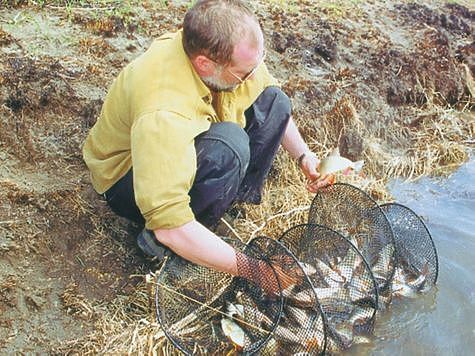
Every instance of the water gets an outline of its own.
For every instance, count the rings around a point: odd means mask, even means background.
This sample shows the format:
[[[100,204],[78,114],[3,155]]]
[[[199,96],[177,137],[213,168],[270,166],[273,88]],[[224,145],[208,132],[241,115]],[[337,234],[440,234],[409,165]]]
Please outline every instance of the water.
[[[433,237],[439,257],[439,278],[435,289],[414,299],[406,299],[392,303],[390,309],[380,314],[375,326],[375,339],[373,344],[353,349],[351,354],[392,355],[475,355],[475,160],[471,160],[446,180],[424,178],[415,183],[393,182],[389,188],[398,202],[409,207],[422,217]]]

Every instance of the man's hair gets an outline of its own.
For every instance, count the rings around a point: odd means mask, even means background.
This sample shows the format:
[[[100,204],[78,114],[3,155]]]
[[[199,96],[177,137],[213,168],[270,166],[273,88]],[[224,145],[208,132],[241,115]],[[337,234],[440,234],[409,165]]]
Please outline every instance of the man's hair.
[[[191,59],[198,55],[204,55],[213,60],[221,64],[227,64],[231,62],[234,48],[238,41],[244,38],[254,35],[253,30],[249,27],[249,23],[246,18],[250,18],[257,23],[258,22],[253,12],[243,1],[237,0],[198,0],[192,8],[186,13],[183,24],[183,46],[185,51]]]

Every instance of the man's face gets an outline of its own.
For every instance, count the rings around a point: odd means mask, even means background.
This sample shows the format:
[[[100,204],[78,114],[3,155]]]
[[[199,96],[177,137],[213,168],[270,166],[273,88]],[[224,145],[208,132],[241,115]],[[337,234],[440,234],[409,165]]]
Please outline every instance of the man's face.
[[[236,83],[231,81],[226,81],[226,76],[222,74],[225,70],[223,65],[217,65],[214,74],[211,76],[202,77],[201,79],[210,90],[217,92],[230,92],[235,90],[240,83]]]
[[[265,55],[262,32],[261,33],[260,28],[256,27],[256,30],[258,34],[257,42],[246,39],[241,40],[235,47],[233,53],[231,63],[224,65],[214,62],[215,68],[213,75],[201,78],[203,81],[211,90],[220,92],[223,91],[232,91],[247,80],[252,79],[257,69],[262,63],[264,61]]]

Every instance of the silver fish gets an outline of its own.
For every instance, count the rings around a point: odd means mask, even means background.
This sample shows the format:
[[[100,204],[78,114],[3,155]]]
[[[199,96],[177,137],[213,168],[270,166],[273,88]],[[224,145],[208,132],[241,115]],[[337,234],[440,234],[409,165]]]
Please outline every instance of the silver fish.
[[[354,332],[358,331],[362,329],[364,330],[368,326],[372,316],[373,316],[374,312],[374,308],[372,307],[356,307],[353,311],[349,319],[348,318],[348,323],[353,326],[353,330]]]
[[[407,279],[407,283],[408,285],[418,291],[422,291],[425,287],[426,284],[429,271],[428,263],[426,263],[422,269],[421,274],[414,280]]]
[[[316,269],[312,265],[302,262],[298,262],[301,267],[305,273],[306,274],[309,276],[310,276],[316,273]]]
[[[234,345],[240,349],[244,348],[246,337],[244,331],[239,325],[232,320],[224,317],[221,321],[221,326],[224,334]]]
[[[314,290],[317,296],[318,300],[321,304],[327,304],[337,298],[340,290],[339,288],[314,288]]]
[[[392,284],[392,292],[394,296],[410,298],[413,298],[417,296],[417,292],[421,292],[425,288],[428,274],[429,272],[428,268],[428,264],[425,264],[422,270],[420,275],[414,278],[409,278],[401,268],[396,268]]]
[[[290,320],[296,323],[297,325],[302,326],[308,324],[310,317],[308,310],[307,310],[289,305],[288,304],[285,308],[286,313]]]
[[[316,260],[317,264],[317,268],[319,269],[322,274],[325,281],[328,285],[330,287],[334,288],[338,288],[342,285],[341,284],[345,283],[345,279],[326,264],[324,262],[317,258]]]
[[[299,334],[298,330],[295,331],[289,328],[283,326],[279,324],[276,328],[273,335],[276,340],[282,342],[287,342],[299,344],[302,340]]]
[[[364,160],[354,162],[344,157],[340,156],[339,149],[335,148],[329,155],[321,160],[318,170],[323,175],[335,173],[339,171],[342,171],[350,169],[358,173],[362,168],[364,164]]]
[[[379,253],[379,257],[375,265],[373,265],[371,269],[374,275],[381,276],[387,276],[389,271],[390,271],[390,266],[391,258],[393,254],[394,250],[393,246],[389,244],[388,244],[383,247]]]
[[[349,249],[343,260],[333,269],[344,278],[345,282],[350,281],[354,273],[358,266],[361,262],[361,258],[358,255],[355,250]]]
[[[415,298],[417,296],[416,292],[413,288],[406,284],[401,284],[393,283],[392,290],[393,295],[397,297]]]
[[[360,274],[355,274],[348,285],[348,290],[350,295],[350,299],[353,301],[360,299],[370,294],[374,294],[374,286],[370,278],[364,278],[364,275]]]
[[[279,348],[279,344],[275,339],[274,337],[271,337],[264,347],[260,352],[260,354],[265,355],[274,355],[278,354]]]
[[[317,300],[314,293],[310,289],[298,292],[299,293],[293,293],[293,290],[289,290],[288,288],[282,291],[283,296],[289,304],[297,307],[306,308],[312,307],[316,305]]]
[[[235,304],[228,302],[227,303],[227,315],[231,317],[237,316],[242,317],[244,317],[244,309],[243,305],[239,304]]]
[[[387,306],[391,303],[392,299],[392,296],[391,289],[389,288],[385,290],[380,292],[378,296],[378,310],[385,310]]]
[[[355,335],[353,338],[353,344],[371,344],[372,342],[370,338],[366,336],[360,335]]]
[[[329,344],[328,346],[331,351],[335,352],[343,350],[348,348],[351,346],[353,338],[353,334],[352,330],[349,326],[343,325],[338,328],[338,331],[333,325],[329,325],[327,329],[328,335],[327,343],[329,340]]]

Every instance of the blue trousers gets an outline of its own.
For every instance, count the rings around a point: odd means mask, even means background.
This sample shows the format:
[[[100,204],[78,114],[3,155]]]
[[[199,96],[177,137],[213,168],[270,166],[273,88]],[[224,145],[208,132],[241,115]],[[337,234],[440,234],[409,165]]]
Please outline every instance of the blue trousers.
[[[247,126],[243,129],[236,124],[229,122],[211,124],[210,129],[195,138],[195,146],[197,157],[197,170],[194,183],[189,193],[191,200],[190,205],[197,221],[208,227],[215,225],[234,201],[259,204],[261,200],[261,194],[262,188],[278,149],[290,117],[291,108],[289,98],[278,87],[268,87],[245,113]],[[115,213],[143,225],[144,219],[135,202],[132,169],[106,192],[105,196],[108,204]]]

